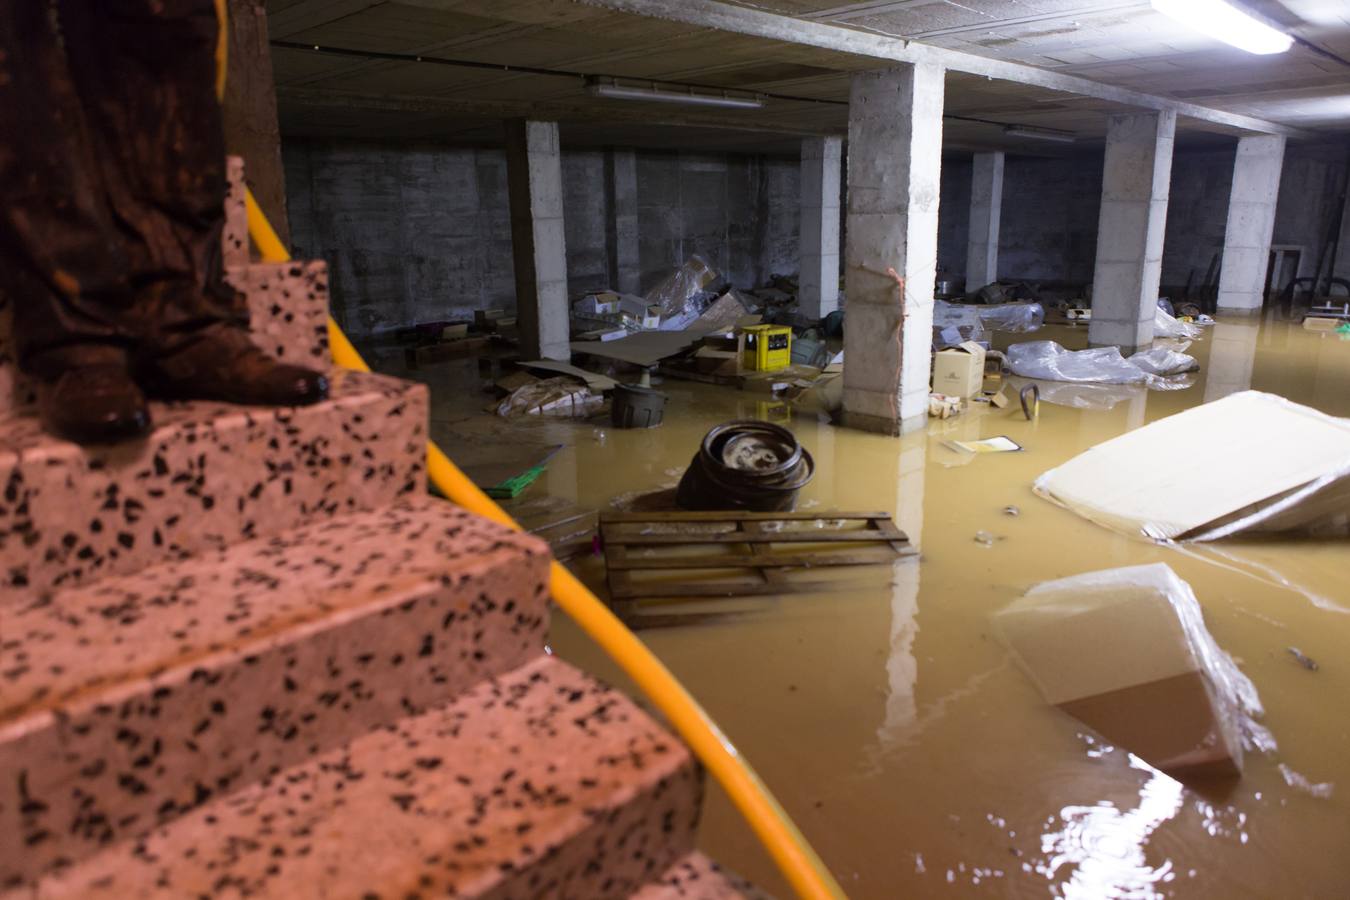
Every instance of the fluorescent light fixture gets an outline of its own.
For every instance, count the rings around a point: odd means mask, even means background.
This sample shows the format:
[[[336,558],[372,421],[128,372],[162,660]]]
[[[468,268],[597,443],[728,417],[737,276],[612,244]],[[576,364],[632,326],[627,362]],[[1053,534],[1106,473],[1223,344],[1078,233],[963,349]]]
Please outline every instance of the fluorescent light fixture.
[[[764,100],[757,96],[722,93],[718,94],[701,93],[690,89],[659,88],[655,85],[648,87],[622,85],[617,83],[588,80],[587,91],[594,96],[605,98],[741,109],[758,109],[764,106]]]
[[[1012,137],[1019,137],[1061,143],[1074,143],[1077,136],[1067,132],[1036,128],[1028,126],[1007,126],[1003,129],[1005,134]]]
[[[1274,54],[1286,52],[1293,43],[1293,38],[1250,13],[1224,0],[1150,0],[1153,9],[1194,30],[1253,54]]]

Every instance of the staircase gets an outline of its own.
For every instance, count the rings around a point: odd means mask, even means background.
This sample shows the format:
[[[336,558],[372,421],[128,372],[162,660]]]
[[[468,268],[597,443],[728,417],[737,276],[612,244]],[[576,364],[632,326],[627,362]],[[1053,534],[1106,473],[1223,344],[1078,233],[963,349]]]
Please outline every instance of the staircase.
[[[85,449],[44,435],[31,412],[32,395],[7,355],[9,310],[0,305],[0,899],[69,897],[233,897],[732,898],[764,896],[693,851],[702,775],[686,748],[624,696],[545,653],[549,611],[547,546],[426,495],[424,466],[428,397],[424,387],[373,374],[334,371],[332,395],[324,404],[292,410],[203,403],[155,404],[155,430],[145,441]],[[248,298],[255,341],[280,358],[330,367],[324,263],[250,263],[239,162],[232,160],[224,242],[228,277]]]

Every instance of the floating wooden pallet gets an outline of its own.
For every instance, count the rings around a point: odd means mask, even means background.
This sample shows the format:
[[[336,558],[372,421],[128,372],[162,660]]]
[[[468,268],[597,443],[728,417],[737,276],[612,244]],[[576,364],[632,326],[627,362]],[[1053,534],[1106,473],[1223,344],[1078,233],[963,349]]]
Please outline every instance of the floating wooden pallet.
[[[601,514],[600,522],[611,598],[618,604],[631,606],[640,600],[687,600],[819,592],[830,589],[828,583],[793,579],[795,571],[830,567],[860,567],[884,565],[916,552],[888,514],[877,512],[746,513],[742,512],[630,512]],[[672,579],[644,583],[633,575],[686,572],[692,577],[688,582]],[[792,523],[810,523],[811,529],[791,529]],[[833,544],[860,545],[835,548]]]

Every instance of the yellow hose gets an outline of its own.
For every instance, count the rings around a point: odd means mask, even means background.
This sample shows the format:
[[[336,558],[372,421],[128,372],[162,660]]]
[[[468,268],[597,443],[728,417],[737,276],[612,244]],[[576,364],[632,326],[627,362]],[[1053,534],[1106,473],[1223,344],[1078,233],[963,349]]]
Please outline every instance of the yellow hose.
[[[799,897],[814,900],[844,897],[839,885],[773,795],[707,713],[650,650],[586,586],[556,560],[551,563],[550,585],[554,601],[608,654],[666,718],[731,799]],[[427,476],[448,499],[467,510],[518,531],[520,526],[461,472],[435,443],[428,441]],[[283,263],[291,258],[250,192],[245,192],[250,237],[264,260]],[[334,362],[343,368],[371,371],[334,319],[329,318],[328,327]]]

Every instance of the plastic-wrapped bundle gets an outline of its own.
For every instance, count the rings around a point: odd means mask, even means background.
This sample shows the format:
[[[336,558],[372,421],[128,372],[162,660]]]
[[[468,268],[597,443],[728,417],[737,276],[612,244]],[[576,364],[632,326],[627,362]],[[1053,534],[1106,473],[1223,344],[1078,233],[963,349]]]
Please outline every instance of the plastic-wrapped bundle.
[[[1163,563],[1088,573],[1038,585],[994,617],[997,626],[1046,699],[1157,768],[1179,777],[1239,774],[1244,750],[1272,751],[1275,740],[1257,720],[1264,714],[1256,689],[1206,629],[1197,598],[1189,585]]]
[[[1154,390],[1175,390],[1191,386],[1189,380],[1171,377],[1198,369],[1197,361],[1188,355],[1164,348],[1142,351],[1125,359],[1116,346],[1071,351],[1054,341],[1037,341],[1011,345],[1006,354],[1008,368],[1014,375],[1067,382],[1114,384],[1145,384]]]
[[[694,254],[685,263],[646,295],[647,304],[660,306],[662,320],[684,317],[695,303],[696,299],[718,279],[717,273],[702,256]],[[690,322],[703,310],[697,307],[689,318]]]
[[[1013,332],[1031,332],[1039,329],[1044,323],[1044,309],[1040,303],[1029,302],[1027,303],[1010,303],[977,308],[980,321],[986,329]]]

